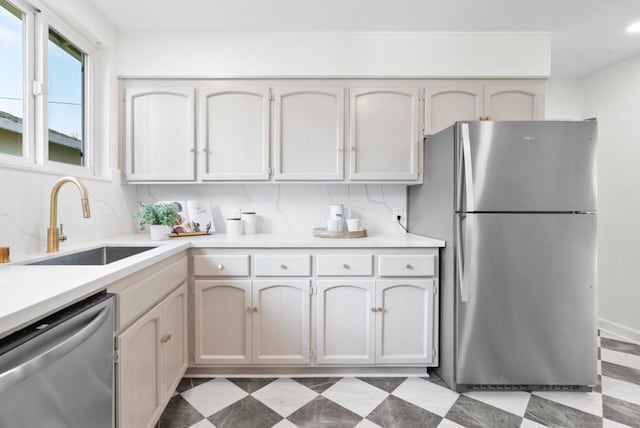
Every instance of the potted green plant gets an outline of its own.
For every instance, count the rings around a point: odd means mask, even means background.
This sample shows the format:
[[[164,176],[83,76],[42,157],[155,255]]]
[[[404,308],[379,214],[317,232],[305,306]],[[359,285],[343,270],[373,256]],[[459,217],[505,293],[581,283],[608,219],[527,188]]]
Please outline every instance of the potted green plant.
[[[149,225],[151,240],[160,240],[167,239],[169,232],[174,225],[178,223],[179,217],[176,207],[172,204],[160,203],[150,204],[140,203],[141,209],[135,214],[139,221],[140,230],[144,230],[145,226]]]

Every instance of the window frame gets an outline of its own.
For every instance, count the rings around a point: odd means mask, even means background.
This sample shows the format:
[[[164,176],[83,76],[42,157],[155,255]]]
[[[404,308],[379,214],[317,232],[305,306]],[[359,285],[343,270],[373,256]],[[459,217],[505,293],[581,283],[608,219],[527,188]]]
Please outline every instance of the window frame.
[[[5,0],[23,13],[23,119],[22,156],[0,153],[0,168],[5,167],[59,174],[71,174],[85,178],[105,179],[97,173],[99,168],[97,154],[101,152],[95,131],[97,126],[95,113],[96,65],[100,42],[77,30],[51,12],[37,1],[17,0]],[[83,92],[83,166],[49,160],[48,115],[48,51],[49,27],[80,49],[84,53]]]

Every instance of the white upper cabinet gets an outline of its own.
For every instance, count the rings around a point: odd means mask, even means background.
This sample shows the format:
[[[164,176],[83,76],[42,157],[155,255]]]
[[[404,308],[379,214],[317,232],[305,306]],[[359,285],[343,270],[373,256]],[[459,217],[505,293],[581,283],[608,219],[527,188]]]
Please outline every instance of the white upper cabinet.
[[[544,119],[543,110],[543,90],[541,85],[527,82],[496,81],[488,85],[487,81],[465,80],[441,80],[427,82],[425,90],[425,135],[434,134],[458,121],[467,120],[540,120]]]
[[[166,88],[127,88],[125,94],[126,125],[125,136],[125,174],[128,181],[190,181],[195,179],[194,126],[194,90],[189,88]]]
[[[486,85],[484,91],[484,114],[490,120],[539,120],[543,119],[543,90],[541,86],[494,86]]]
[[[428,84],[425,89],[425,135],[430,135],[434,134],[458,121],[465,120],[478,120],[483,114],[483,84],[474,82],[448,81],[437,81]]]
[[[420,117],[419,88],[355,88],[350,90],[350,179],[355,180],[416,180],[418,176],[419,143],[422,139],[422,130],[420,126]]]
[[[203,180],[237,181],[246,180],[269,180],[269,143],[270,101],[268,88],[245,88],[212,89],[198,91],[199,133],[199,178]]]
[[[343,180],[344,173],[344,88],[337,88],[317,87],[313,88],[276,88],[275,93],[275,113],[274,122],[275,132],[274,165],[276,180]]]

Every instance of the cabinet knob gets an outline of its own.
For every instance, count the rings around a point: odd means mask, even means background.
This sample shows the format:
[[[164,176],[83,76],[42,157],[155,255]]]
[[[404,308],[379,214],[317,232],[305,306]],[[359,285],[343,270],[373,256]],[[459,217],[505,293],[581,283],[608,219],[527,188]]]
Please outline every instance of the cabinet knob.
[[[161,337],[160,342],[164,344],[165,343],[169,342],[172,336],[170,335],[172,334],[166,334]]]
[[[343,264],[343,268],[346,269],[350,269],[350,265],[348,264]]]
[[[490,116],[486,115],[482,116],[480,116],[479,119],[481,121],[488,121],[490,120]]]
[[[379,312],[384,312],[384,308],[382,307],[378,307],[377,310]]]
[[[351,148],[352,149],[350,150],[355,152],[356,150],[356,146],[352,146]]]
[[[251,307],[247,307],[246,310],[247,313],[251,313],[253,312],[253,308]]]
[[[257,307],[253,307],[253,312],[256,313],[258,312],[258,308]]]
[[[193,149],[192,147],[190,150],[191,153],[194,153],[195,151],[194,147]]]
[[[282,265],[281,263],[280,268],[285,270],[288,269],[287,265],[283,264]]]
[[[413,270],[414,268],[415,267],[411,264],[406,264],[406,268],[409,270]]]
[[[222,270],[224,269],[224,265],[222,264],[218,264],[217,266],[218,270]]]
[[[377,308],[373,307],[371,308],[371,312],[375,312],[373,313],[377,312]]]

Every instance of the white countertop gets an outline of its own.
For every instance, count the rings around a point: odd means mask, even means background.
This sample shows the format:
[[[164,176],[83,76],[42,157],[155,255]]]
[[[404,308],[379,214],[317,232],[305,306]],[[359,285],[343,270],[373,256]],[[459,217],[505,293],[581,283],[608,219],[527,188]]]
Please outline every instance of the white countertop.
[[[154,249],[103,266],[28,266],[19,263],[33,262],[55,256],[41,253],[15,257],[11,264],[0,265],[0,338],[77,301],[103,290],[111,283],[173,255],[190,248],[407,248],[423,248],[444,247],[444,241],[408,234],[373,235],[365,238],[349,239],[330,239],[299,235],[260,234],[231,237],[216,235],[172,239],[165,241],[150,241],[147,233],[139,233],[89,244],[67,245],[56,256],[72,253],[81,250],[96,248],[104,245],[117,246],[159,246]]]

